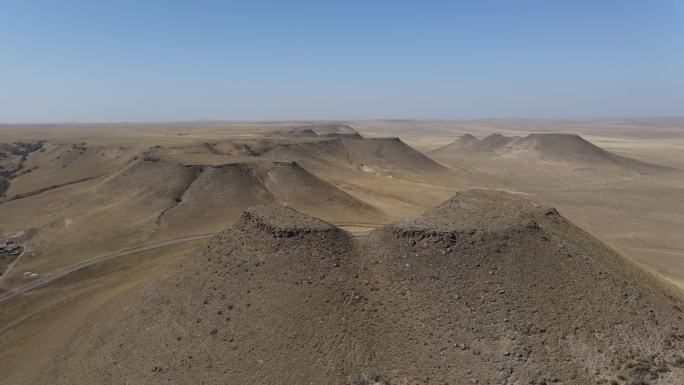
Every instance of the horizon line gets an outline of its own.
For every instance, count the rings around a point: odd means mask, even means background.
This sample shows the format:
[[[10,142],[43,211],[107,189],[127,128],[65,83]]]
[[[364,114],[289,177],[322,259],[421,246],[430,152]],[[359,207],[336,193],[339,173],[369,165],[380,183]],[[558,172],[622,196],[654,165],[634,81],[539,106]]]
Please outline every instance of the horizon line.
[[[407,121],[405,122],[436,121],[448,122],[469,121],[568,121],[584,122],[591,121],[632,120],[651,120],[684,119],[684,115],[679,116],[674,115],[672,116],[613,116],[582,118],[540,117],[489,117],[467,118],[351,118],[308,119],[304,118],[300,119],[200,119],[178,120],[129,120],[75,121],[66,121],[4,122],[0,121],[0,126],[23,125],[43,125],[47,126],[52,125],[58,126],[65,125],[92,125],[115,124],[127,125],[128,124],[152,124],[223,123],[261,123],[265,124],[280,123],[342,123],[379,121],[396,122]]]

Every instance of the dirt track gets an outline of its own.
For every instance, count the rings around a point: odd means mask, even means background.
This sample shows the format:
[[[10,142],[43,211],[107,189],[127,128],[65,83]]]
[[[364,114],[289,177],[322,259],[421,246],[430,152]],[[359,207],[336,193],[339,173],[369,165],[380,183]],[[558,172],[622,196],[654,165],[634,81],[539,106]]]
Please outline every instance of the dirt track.
[[[58,271],[41,277],[25,285],[14,288],[4,293],[0,294],[0,305],[18,297],[29,291],[46,285],[69,274],[97,263],[110,259],[151,250],[162,247],[209,238],[213,237],[217,233],[211,233],[176,239],[159,242],[114,253],[98,256],[64,268]]]
[[[0,305],[18,297],[27,292],[46,285],[69,274],[97,263],[122,256],[129,255],[167,246],[204,239],[211,238],[218,233],[209,233],[194,236],[181,238],[159,242],[122,251],[95,257],[76,264],[71,265],[50,274],[45,275],[30,283],[11,289],[4,293],[0,294]],[[341,226],[378,226],[372,224],[353,222],[344,222],[335,224]],[[18,261],[21,255],[15,259],[2,277],[0,277],[0,281],[6,276]],[[353,236],[363,237],[368,235],[370,231],[352,231]]]
[[[7,276],[9,276],[12,271],[21,258],[26,252],[26,246],[22,245],[19,246],[22,246],[22,251],[20,255],[19,255],[10,263],[7,266],[0,276],[0,283],[2,283]]]

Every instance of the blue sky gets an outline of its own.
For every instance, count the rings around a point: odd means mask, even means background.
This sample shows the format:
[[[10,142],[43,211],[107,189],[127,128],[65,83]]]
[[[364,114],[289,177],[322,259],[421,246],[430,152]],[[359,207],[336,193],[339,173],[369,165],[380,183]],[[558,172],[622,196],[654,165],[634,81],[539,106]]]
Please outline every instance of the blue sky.
[[[487,118],[524,117],[579,118],[684,115],[684,0],[670,1],[399,1],[395,0],[363,1],[140,1],[0,0],[0,122],[233,120],[405,118]]]

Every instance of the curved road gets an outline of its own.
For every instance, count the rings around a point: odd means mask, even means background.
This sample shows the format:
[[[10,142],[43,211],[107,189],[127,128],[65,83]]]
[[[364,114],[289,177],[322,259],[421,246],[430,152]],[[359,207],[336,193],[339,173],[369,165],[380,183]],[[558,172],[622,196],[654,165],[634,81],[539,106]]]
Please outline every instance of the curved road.
[[[218,234],[218,232],[168,240],[154,243],[130,249],[109,254],[101,255],[63,268],[54,273],[43,276],[31,282],[21,286],[13,288],[6,292],[0,294],[0,305],[18,297],[27,292],[46,285],[69,274],[103,261],[127,255],[143,252],[162,247],[188,242],[210,238]],[[377,227],[377,224],[346,222],[334,223],[338,226],[355,226],[371,228]],[[362,231],[352,232],[352,236],[363,237],[369,235],[370,231]]]
[[[14,299],[31,290],[41,287],[50,283],[71,273],[103,261],[127,255],[143,252],[162,247],[188,242],[210,238],[219,233],[210,233],[175,239],[158,242],[114,253],[102,255],[63,268],[54,273],[39,278],[27,284],[11,289],[4,293],[0,294],[0,305]]]

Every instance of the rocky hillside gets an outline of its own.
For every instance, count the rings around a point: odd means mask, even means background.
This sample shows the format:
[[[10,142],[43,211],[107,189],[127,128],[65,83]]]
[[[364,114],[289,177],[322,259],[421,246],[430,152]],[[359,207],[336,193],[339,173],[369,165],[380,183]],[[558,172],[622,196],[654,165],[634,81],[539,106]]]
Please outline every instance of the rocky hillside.
[[[464,384],[681,384],[684,380],[684,325],[681,300],[670,289],[563,218],[557,211],[511,194],[488,190],[474,190],[458,195],[423,216],[394,223],[359,239],[333,226],[290,209],[270,205],[247,209],[231,230],[224,233],[168,273],[103,307],[71,337],[63,356],[50,368],[38,368],[31,384],[119,383],[174,384],[201,383],[254,384]]]

